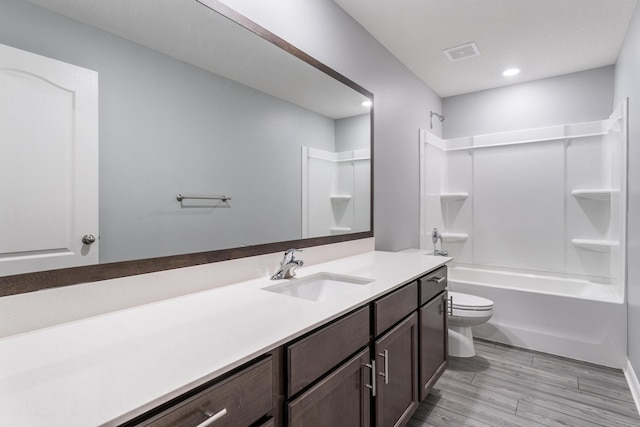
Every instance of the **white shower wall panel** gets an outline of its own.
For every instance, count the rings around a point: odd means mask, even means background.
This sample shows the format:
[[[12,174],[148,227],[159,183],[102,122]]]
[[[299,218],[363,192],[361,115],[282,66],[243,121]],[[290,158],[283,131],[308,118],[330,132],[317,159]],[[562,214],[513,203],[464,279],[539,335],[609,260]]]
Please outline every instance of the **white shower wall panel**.
[[[430,192],[428,197],[423,197],[422,225],[423,241],[422,249],[432,251],[430,232],[435,225],[445,236],[442,246],[457,262],[476,266],[544,273],[560,273],[567,277],[578,277],[596,284],[610,284],[616,290],[624,289],[626,202],[626,152],[627,148],[626,102],[616,107],[609,119],[593,122],[579,123],[491,135],[483,135],[444,140],[423,130],[422,137],[422,186]],[[434,197],[439,190],[441,197]]]
[[[611,193],[609,205],[611,221],[609,229],[609,238],[613,241],[618,241],[618,245],[612,246],[610,256],[610,276],[613,283],[623,283],[626,275],[625,266],[625,254],[623,249],[626,245],[626,215],[627,173],[626,169],[627,161],[627,143],[620,144],[620,141],[627,141],[627,123],[626,119],[627,113],[627,107],[626,102],[618,105],[612,116],[614,120],[610,119],[611,125],[604,139],[604,145],[610,156],[610,166],[608,170],[610,188],[618,190]],[[612,165],[622,165],[616,167]]]
[[[325,160],[310,157],[308,161],[307,178],[307,193],[314,196],[305,199],[308,204],[306,211],[308,215],[308,220],[306,221],[307,231],[302,234],[306,237],[314,237],[327,235],[328,230],[333,226],[333,216],[332,207],[329,201],[331,190],[331,185],[326,185],[334,180],[334,164]]]
[[[474,235],[468,231],[473,229],[473,203],[474,199],[473,192],[473,153],[467,150],[449,152],[446,158],[446,171],[442,193],[447,194],[467,194],[466,198],[457,199],[447,202],[442,202],[441,205],[444,227],[442,231],[446,232],[467,234],[468,238],[444,243],[451,256],[460,262],[473,262],[473,247]]]
[[[354,195],[355,183],[354,167],[352,162],[336,163],[332,178],[331,187],[333,190],[333,194],[340,195]],[[354,214],[353,203],[342,201],[334,201],[332,204],[335,226],[339,228],[352,228],[355,219]]]
[[[567,143],[566,182],[567,191],[566,204],[567,213],[566,228],[567,243],[566,250],[566,272],[570,274],[578,274],[603,278],[610,276],[610,258],[596,251],[570,244],[573,239],[603,240],[611,240],[610,226],[611,220],[611,212],[610,201],[605,198],[600,200],[571,196],[572,190],[595,190],[611,188],[608,157],[606,144],[602,135],[574,139]]]
[[[552,141],[532,144],[507,145],[476,150],[473,155],[473,228],[474,240],[473,255],[475,264],[555,272],[564,271],[564,184],[564,147],[562,143]]]
[[[567,175],[568,179],[567,183],[570,188],[599,188],[608,187],[609,179],[609,155],[606,151],[603,135],[597,135],[572,139],[566,142],[568,155],[567,162]]]
[[[366,231],[372,228],[370,226],[371,198],[370,183],[371,171],[370,161],[361,160],[353,162],[354,196],[352,200],[354,221],[353,219],[353,232]]]
[[[432,248],[430,233],[434,226],[440,230],[444,229],[443,217],[441,206],[440,196],[443,187],[442,183],[446,176],[446,169],[447,153],[431,145],[420,146],[423,150],[421,158],[421,173],[425,175],[421,179],[421,193],[422,203],[425,207],[425,213],[422,217],[423,224],[421,224],[421,246],[424,248]]]
[[[315,237],[356,232],[364,232],[370,230],[371,205],[370,190],[370,150],[364,149],[342,152],[334,152],[316,149],[302,146],[302,153],[302,236],[307,237]]]

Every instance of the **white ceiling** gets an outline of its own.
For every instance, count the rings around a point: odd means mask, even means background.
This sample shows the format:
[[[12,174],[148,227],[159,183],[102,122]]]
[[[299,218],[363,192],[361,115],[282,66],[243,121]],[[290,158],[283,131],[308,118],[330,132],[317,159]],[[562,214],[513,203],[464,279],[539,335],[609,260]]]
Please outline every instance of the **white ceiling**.
[[[615,63],[632,15],[638,0],[364,0],[333,0],[357,21],[396,57],[441,96],[445,97],[585,70]],[[441,51],[475,40],[480,52],[478,56],[450,62]],[[500,73],[510,67],[518,67],[522,71],[517,77],[506,78]]]

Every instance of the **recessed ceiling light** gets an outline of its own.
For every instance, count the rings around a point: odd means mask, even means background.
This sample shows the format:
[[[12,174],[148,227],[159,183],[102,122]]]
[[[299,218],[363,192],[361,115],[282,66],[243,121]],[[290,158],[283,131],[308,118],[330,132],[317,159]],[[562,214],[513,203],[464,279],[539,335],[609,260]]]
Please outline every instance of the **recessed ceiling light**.
[[[372,101],[370,100],[366,100],[362,102],[361,105],[365,107],[371,107],[372,105]]]
[[[520,73],[520,69],[516,68],[508,68],[510,69],[506,69],[502,74],[507,77],[514,76]]]

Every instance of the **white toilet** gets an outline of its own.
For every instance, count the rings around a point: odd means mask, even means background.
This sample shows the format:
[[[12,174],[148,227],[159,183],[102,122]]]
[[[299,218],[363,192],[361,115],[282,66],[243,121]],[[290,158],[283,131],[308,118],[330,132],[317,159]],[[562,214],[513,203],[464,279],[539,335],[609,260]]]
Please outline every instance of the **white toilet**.
[[[449,355],[457,357],[471,357],[475,356],[475,352],[471,327],[488,321],[491,317],[493,313],[493,301],[482,297],[454,292],[447,293],[452,303],[451,315],[448,319],[449,332],[448,347]]]

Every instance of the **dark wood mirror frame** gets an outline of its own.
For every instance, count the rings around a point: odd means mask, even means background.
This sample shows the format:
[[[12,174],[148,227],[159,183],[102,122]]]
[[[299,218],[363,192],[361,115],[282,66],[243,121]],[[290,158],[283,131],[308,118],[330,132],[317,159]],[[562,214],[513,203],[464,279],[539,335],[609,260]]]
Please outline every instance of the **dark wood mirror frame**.
[[[37,291],[45,289],[130,276],[210,263],[266,254],[285,250],[292,247],[309,247],[373,237],[373,208],[374,204],[373,189],[374,163],[373,144],[373,107],[371,107],[371,158],[370,189],[371,193],[370,216],[370,230],[367,232],[302,239],[220,250],[137,260],[61,269],[0,277],[0,297]],[[305,62],[369,98],[373,101],[373,94],[269,31],[225,5],[216,0],[210,0],[206,6],[210,8]]]

